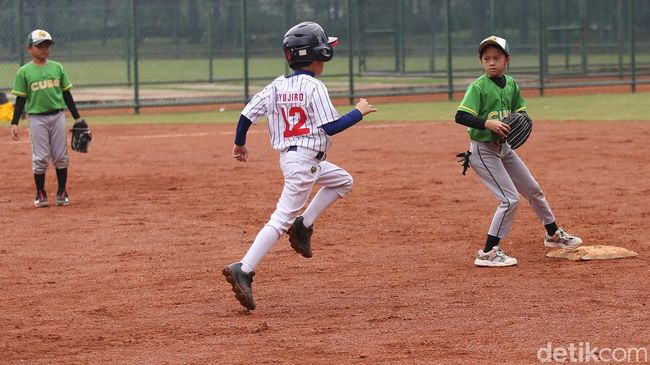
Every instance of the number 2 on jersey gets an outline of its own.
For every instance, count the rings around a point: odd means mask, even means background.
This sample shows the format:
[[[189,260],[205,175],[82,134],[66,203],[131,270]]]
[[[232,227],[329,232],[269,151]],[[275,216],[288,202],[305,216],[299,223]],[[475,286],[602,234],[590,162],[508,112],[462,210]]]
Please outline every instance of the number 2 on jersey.
[[[292,128],[290,125],[284,108],[281,109],[282,116],[285,124],[284,137],[287,138],[294,136],[298,136],[307,134],[310,132],[309,128],[303,127],[307,120],[307,116],[303,108],[295,106],[289,109],[288,113],[289,117],[293,117],[298,115],[298,121]]]

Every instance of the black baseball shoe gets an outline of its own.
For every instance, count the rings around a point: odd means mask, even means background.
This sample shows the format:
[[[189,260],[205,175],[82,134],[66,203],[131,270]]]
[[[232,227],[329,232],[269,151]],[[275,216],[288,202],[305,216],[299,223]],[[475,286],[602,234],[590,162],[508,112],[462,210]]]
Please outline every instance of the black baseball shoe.
[[[57,194],[55,204],[57,206],[65,206],[69,204],[69,198],[68,194],[66,190],[62,190],[64,191],[59,191]]]
[[[44,207],[48,207],[47,194],[44,190],[42,191],[37,191],[36,196],[34,202],[34,206],[37,208]]]
[[[240,303],[243,306],[250,310],[254,310],[256,307],[252,293],[252,285],[254,272],[246,273],[241,269],[242,264],[239,262],[235,262],[223,268],[222,273],[225,277],[227,282],[232,285],[232,290]]]
[[[303,216],[297,217],[292,225],[287,232],[289,235],[289,240],[293,249],[304,257],[308,258],[312,258],[311,241],[311,237],[313,233],[313,225],[309,227],[306,227],[303,222]]]

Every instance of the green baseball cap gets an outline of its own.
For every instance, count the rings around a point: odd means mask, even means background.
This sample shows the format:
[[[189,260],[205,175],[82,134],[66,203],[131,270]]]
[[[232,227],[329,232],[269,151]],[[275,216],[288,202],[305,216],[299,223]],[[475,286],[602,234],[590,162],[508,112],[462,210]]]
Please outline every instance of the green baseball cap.
[[[509,56],[509,48],[506,40],[503,38],[496,36],[490,36],[482,41],[479,46],[478,51],[480,56],[483,52],[484,48],[490,45],[492,45],[496,46],[502,50],[506,55],[507,56]]]
[[[47,31],[39,29],[36,29],[29,34],[28,39],[28,45],[37,45],[41,43],[47,41],[51,41],[49,42],[54,43],[52,36]]]

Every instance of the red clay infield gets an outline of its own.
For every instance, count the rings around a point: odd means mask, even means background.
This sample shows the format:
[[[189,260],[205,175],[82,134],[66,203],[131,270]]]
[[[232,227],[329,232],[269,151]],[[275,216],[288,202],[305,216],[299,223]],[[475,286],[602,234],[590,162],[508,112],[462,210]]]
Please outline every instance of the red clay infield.
[[[285,236],[258,267],[253,287],[258,309],[249,313],[239,305],[220,272],[224,265],[240,259],[274,208],[282,183],[276,153],[270,148],[264,125],[254,128],[249,136],[250,162],[242,164],[230,158],[234,125],[170,126],[97,126],[89,155],[72,153],[69,184],[70,206],[34,209],[29,143],[10,143],[8,129],[0,144],[4,158],[0,204],[2,239],[0,251],[0,358],[2,363],[263,364],[291,363],[302,364],[535,364],[539,349],[589,342],[592,347],[649,349],[648,318],[650,183],[650,123],[634,122],[539,122],[520,153],[543,187],[561,226],[583,238],[586,244],[620,245],[640,253],[638,258],[605,261],[573,262],[545,258],[542,227],[526,203],[521,206],[512,233],[501,247],[520,260],[517,268],[479,269],[473,266],[473,254],[480,247],[497,203],[471,171],[464,177],[454,155],[469,144],[462,127],[450,123],[365,123],[334,137],[334,146],[327,159],[346,168],[356,178],[352,194],[329,209],[315,224],[313,259],[305,259],[292,251]],[[50,195],[57,189],[52,169],[46,178]]]

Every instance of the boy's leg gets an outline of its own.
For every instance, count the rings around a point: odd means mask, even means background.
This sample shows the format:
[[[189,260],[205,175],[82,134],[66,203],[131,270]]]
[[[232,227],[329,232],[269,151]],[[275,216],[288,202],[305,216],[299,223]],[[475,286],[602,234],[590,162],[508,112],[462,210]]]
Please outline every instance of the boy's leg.
[[[311,241],[311,237],[313,233],[313,223],[322,212],[338,200],[346,195],[351,190],[353,183],[352,176],[345,170],[333,164],[326,161],[321,161],[316,168],[318,176],[317,183],[324,185],[315,196],[301,216],[295,219],[292,225],[288,230],[289,240],[293,249],[304,257],[308,258],[312,257]]]
[[[65,121],[65,116],[63,112],[57,114],[50,117],[51,128],[50,131],[50,145],[52,161],[53,164],[57,170],[61,170],[66,169],[66,174],[61,174],[57,173],[57,175],[59,186],[59,191],[65,190],[67,178],[67,170],[69,163],[69,158],[67,150],[67,133]]]
[[[502,239],[506,237],[510,230],[519,204],[519,194],[515,186],[502,162],[500,153],[502,146],[494,145],[490,143],[478,142],[473,141],[471,147],[470,165],[474,170],[484,184],[494,195],[500,202],[492,220],[488,234]]]
[[[298,153],[284,153],[279,160],[285,178],[284,187],[275,210],[266,224],[260,231],[242,261],[242,271],[251,272],[268,252],[275,245],[282,234],[288,229],[298,213],[304,206],[318,177],[318,171],[311,173],[314,161]]]
[[[533,210],[544,225],[546,230],[544,244],[548,247],[558,247],[568,249],[574,249],[581,245],[582,241],[579,237],[571,235],[557,226],[555,217],[538,183],[534,178],[525,164],[513,150],[512,152],[502,159],[516,186],[523,196],[527,198],[530,203]]]
[[[50,134],[46,118],[48,116],[41,116],[33,115],[29,117],[29,122],[30,136],[32,147],[32,166],[34,174],[45,174],[51,157],[50,152]]]
[[[308,227],[312,226],[314,222],[327,208],[346,195],[351,191],[353,184],[353,178],[346,170],[328,161],[324,161],[319,164],[320,171],[320,175],[316,183],[322,186],[310,203],[302,215],[303,219],[303,224]]]
[[[540,220],[545,225],[549,225],[555,222],[555,218],[538,182],[534,178],[525,164],[517,154],[512,149],[502,159],[504,166],[511,178],[517,189],[529,202],[533,210]],[[509,146],[503,148],[510,148]]]
[[[34,202],[35,207],[46,207],[48,204],[45,189],[45,175],[50,159],[50,146],[49,129],[47,123],[46,116],[41,116],[31,115],[29,118],[30,137],[32,149],[32,166],[36,189],[36,196]]]

